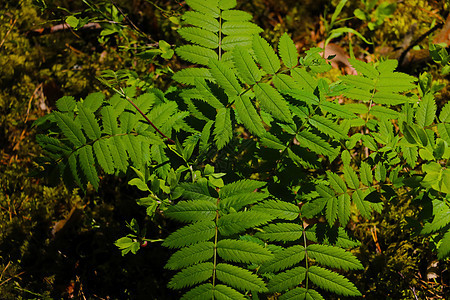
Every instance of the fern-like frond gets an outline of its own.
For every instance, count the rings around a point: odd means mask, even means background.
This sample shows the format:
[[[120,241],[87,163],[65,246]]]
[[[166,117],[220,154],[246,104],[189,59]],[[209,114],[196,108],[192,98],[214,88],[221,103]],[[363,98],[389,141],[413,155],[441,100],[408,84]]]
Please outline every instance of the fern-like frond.
[[[324,101],[320,102],[319,107],[326,112],[328,112],[342,118],[347,119],[353,119],[357,118],[354,113],[347,108],[347,104],[343,105],[338,104],[333,102]]]
[[[260,268],[260,272],[264,273],[269,272],[277,272],[288,268],[292,266],[297,264],[303,260],[305,256],[305,248],[300,245],[295,245],[277,252],[274,254],[273,258],[265,262]]]
[[[269,214],[276,219],[295,220],[299,216],[300,212],[299,207],[291,203],[283,201],[277,200],[269,200],[252,207],[252,210],[256,211],[260,211]]]
[[[249,13],[245,11],[237,10],[226,10],[224,11],[223,11],[221,16],[224,20],[229,21],[249,21],[252,19],[252,15]]]
[[[219,263],[216,267],[216,275],[218,279],[224,283],[228,284],[230,286],[243,291],[250,291],[265,292],[267,289],[263,280],[256,275],[245,269],[229,264]]]
[[[169,207],[164,213],[167,217],[177,220],[181,222],[193,222],[205,220],[213,220],[216,216],[217,206],[210,201],[206,200],[195,200],[193,201],[181,201],[174,205]]]
[[[316,291],[312,289],[307,289],[299,287],[298,287],[282,295],[279,299],[282,300],[324,300],[324,298]]]
[[[293,223],[277,223],[275,224],[270,224],[262,228],[262,232],[257,232],[255,236],[259,238],[264,240],[275,241],[294,241],[300,239],[303,233],[303,228],[301,225]]]
[[[297,50],[294,43],[287,33],[284,33],[281,37],[278,46],[278,50],[282,60],[285,66],[289,68],[294,68],[298,63],[298,55]]]
[[[311,266],[308,270],[308,277],[314,284],[323,289],[340,295],[347,296],[361,296],[361,294],[355,286],[348,279],[343,276],[339,274],[323,268],[316,266]]]
[[[336,197],[332,197],[327,199],[325,214],[326,219],[329,225],[332,226],[335,222],[338,217],[338,200]]]
[[[214,242],[201,242],[185,248],[180,249],[172,255],[165,266],[165,268],[173,270],[180,269],[208,260],[213,257],[214,253]]]
[[[171,248],[180,248],[185,246],[194,244],[200,242],[207,241],[213,237],[215,233],[215,222],[207,220],[208,221],[203,221],[197,222],[193,224],[185,226],[177,230],[168,236],[161,245]]]
[[[381,73],[377,83],[376,87],[379,92],[403,92],[408,91],[415,88],[417,86],[411,82],[418,80],[414,77],[404,73],[396,72],[389,72],[387,73]]]
[[[340,78],[343,82],[349,86],[358,88],[359,89],[370,92],[375,86],[375,81],[372,79],[366,77],[360,76],[349,75],[345,75],[340,77]]]
[[[266,248],[258,244],[251,242],[243,240],[236,240],[226,239],[218,242],[217,245],[217,252],[220,257],[226,261],[230,261],[235,262],[253,264],[260,264],[267,260],[272,258],[272,253]]]
[[[360,171],[360,175],[361,181],[364,185],[369,186],[371,186],[373,181],[373,174],[370,165],[364,161],[362,161],[361,164]]]
[[[261,107],[267,112],[274,116],[276,118],[284,122],[291,123],[292,121],[292,117],[288,107],[287,102],[283,98],[278,92],[278,91],[268,84],[266,83],[258,83],[253,87],[255,94],[256,98],[260,103]]]
[[[213,263],[209,262],[204,263],[200,263],[182,270],[175,275],[173,277],[168,283],[168,287],[174,289],[180,289],[191,286],[209,279],[212,275],[214,267]]]
[[[291,70],[291,75],[294,80],[299,84],[301,88],[305,90],[306,92],[313,93],[317,85],[317,80],[311,75],[302,67],[298,67]]]
[[[228,51],[232,50],[236,47],[238,46],[246,48],[247,47],[251,47],[252,43],[252,35],[228,35],[230,36],[226,36],[222,39],[222,43],[221,45],[223,50]]]
[[[333,268],[337,268],[345,270],[360,270],[364,269],[364,268],[360,261],[354,256],[349,252],[345,251],[344,249],[332,246],[317,244],[310,244],[306,249],[309,257],[316,260],[320,264]]]
[[[372,98],[374,103],[387,105],[391,106],[392,105],[398,105],[406,103],[410,101],[409,98],[403,95],[398,94],[389,92],[378,92],[374,94],[373,98]]]
[[[347,192],[347,187],[343,179],[336,174],[330,171],[326,171],[329,182],[331,186],[338,194],[342,194]]]
[[[240,211],[242,212],[233,213],[222,216],[219,220],[217,225],[220,233],[225,236],[227,236],[242,232],[249,228],[253,228],[266,223],[272,219],[272,217],[268,215],[261,212],[253,211]]]
[[[273,277],[268,284],[269,292],[282,292],[297,285],[301,284],[306,277],[307,270],[303,267],[297,267],[278,274]]]
[[[253,40],[253,49],[255,53],[256,59],[266,73],[271,74],[275,74],[280,68],[280,62],[278,57],[273,49],[265,39],[258,35],[254,35]]]

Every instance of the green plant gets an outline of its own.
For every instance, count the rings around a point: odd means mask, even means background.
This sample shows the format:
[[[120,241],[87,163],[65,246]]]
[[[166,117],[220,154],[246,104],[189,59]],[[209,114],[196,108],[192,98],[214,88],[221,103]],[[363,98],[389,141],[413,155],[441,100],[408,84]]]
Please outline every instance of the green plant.
[[[374,212],[381,212],[383,206],[406,192],[420,206],[433,206],[432,213],[422,216],[424,234],[439,233],[438,257],[444,259],[450,255],[448,204],[450,175],[446,168],[450,154],[450,105],[446,104],[436,119],[437,108],[431,90],[416,85],[414,77],[395,71],[398,62],[391,60],[380,61],[374,65],[353,59],[349,60],[359,75],[345,75],[335,83],[316,76],[331,69],[318,48],[310,49],[300,58],[291,38],[286,33],[281,37],[277,53],[259,34],[262,30],[251,22],[251,14],[234,9],[236,1],[187,0],[192,10],[185,13],[179,34],[190,43],[175,49],[178,56],[196,66],[183,69],[174,74],[173,79],[186,86],[181,88],[174,85],[166,92],[151,88],[142,93],[133,86],[123,86],[122,81],[110,86],[117,93],[107,101],[99,92],[78,101],[71,97],[64,97],[57,101],[58,110],[37,122],[38,126],[50,128],[47,134],[38,136],[38,141],[48,154],[42,165],[46,174],[59,174],[70,187],[74,182],[84,190],[99,188],[101,173],[127,176],[130,184],[146,195],[136,201],[146,208],[148,217],[154,220],[158,214],[189,224],[171,233],[163,242],[163,246],[180,249],[167,262],[167,269],[181,269],[168,284],[173,289],[193,288],[184,293],[184,299],[225,298],[242,299],[262,293],[282,293],[280,299],[324,299],[319,290],[345,296],[361,296],[355,285],[334,270],[360,270],[364,267],[352,254],[343,249],[358,246],[346,230],[351,214],[357,212],[368,220]],[[123,252],[136,252],[143,236],[134,220],[129,226],[134,233],[116,242]]]
[[[372,31],[376,29],[383,24],[386,19],[392,16],[396,8],[396,3],[383,2],[377,5],[378,0],[366,0],[362,2],[364,6],[364,10],[358,9],[360,8],[354,10],[354,15],[359,19],[363,21],[368,22],[367,24],[368,28]]]

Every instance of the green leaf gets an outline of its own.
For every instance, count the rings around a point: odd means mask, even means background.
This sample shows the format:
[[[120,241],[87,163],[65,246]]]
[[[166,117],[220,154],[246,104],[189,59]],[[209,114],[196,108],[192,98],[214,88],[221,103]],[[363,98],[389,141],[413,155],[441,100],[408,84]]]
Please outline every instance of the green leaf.
[[[217,201],[217,197],[212,197],[208,189],[208,186],[206,181],[202,182],[198,181],[194,183],[181,183],[179,186],[184,189],[183,190],[183,196],[188,199],[195,200],[206,200],[211,202],[215,204]]]
[[[188,41],[207,48],[214,49],[219,46],[219,40],[218,36],[214,33],[210,31],[204,29],[193,27],[183,27],[178,29],[178,33],[186,40]]]
[[[272,217],[266,214],[260,212],[254,211],[243,211],[234,213],[222,216],[219,220],[217,225],[220,233],[225,236],[227,236],[242,232],[249,228],[255,227],[264,224],[273,219]]]
[[[373,180],[373,176],[371,168],[369,164],[363,161],[361,163],[360,171],[360,175],[362,183],[367,186],[372,186]]]
[[[247,49],[241,46],[237,46],[233,49],[232,58],[235,66],[239,73],[246,83],[252,85],[259,81],[262,77],[262,73],[257,66],[255,62]]]
[[[83,146],[85,147],[80,148],[77,152],[79,156],[79,162],[86,178],[92,184],[96,191],[98,189],[99,183],[99,179],[95,166],[95,162],[93,153],[92,148],[92,146],[88,145]]]
[[[434,217],[432,222],[430,223],[426,223],[423,228],[421,232],[421,234],[428,234],[433,233],[438,231],[449,224],[450,224],[450,210],[449,208],[445,208],[437,213]]]
[[[376,104],[394,105],[398,105],[402,104],[407,103],[409,102],[409,98],[406,96],[389,92],[376,92],[373,98],[373,102],[378,103]]]
[[[419,106],[416,113],[416,117],[417,125],[418,125],[423,128],[429,125],[433,122],[436,115],[436,110],[437,110],[435,101],[432,94],[426,94],[422,99],[419,104]]]
[[[316,128],[323,133],[326,134],[331,137],[337,139],[347,139],[348,137],[346,132],[343,132],[342,128],[340,128],[338,124],[335,123],[329,119],[319,115],[314,115],[308,120],[310,124]]]
[[[278,50],[283,62],[286,67],[290,68],[294,68],[298,63],[298,55],[297,50],[294,44],[294,43],[287,33],[285,32],[281,37],[278,46]]]
[[[172,289],[180,289],[191,286],[209,279],[212,276],[214,267],[213,263],[208,262],[202,263],[194,265],[183,270],[177,273],[168,283],[168,287]]]
[[[208,260],[213,257],[214,253],[214,242],[200,242],[202,243],[195,244],[189,247],[182,248],[182,249],[174,253],[167,262],[165,268],[173,270],[180,269]]]
[[[75,109],[76,105],[76,103],[73,96],[64,96],[56,101],[56,105],[59,111],[64,112],[71,112]]]
[[[364,218],[369,219],[371,215],[372,208],[370,202],[364,200],[367,195],[368,194],[359,189],[357,189],[352,195],[352,199],[353,201],[356,205],[361,214]]]
[[[340,76],[340,79],[346,84],[351,87],[355,87],[362,90],[366,91],[370,91],[375,87],[374,80],[363,76],[350,75],[346,75],[344,76]]]
[[[168,236],[165,240],[162,245],[166,247],[175,248],[180,248],[189,245],[209,240],[214,236],[215,232],[215,222],[207,220],[206,221],[202,221],[189,225],[183,227],[177,230]]]
[[[307,148],[314,152],[318,154],[327,155],[325,156],[332,157],[334,154],[335,150],[325,141],[318,136],[308,131],[305,130],[300,132],[296,135],[296,137],[300,144],[300,146]]]
[[[303,67],[298,67],[291,70],[291,75],[292,77],[306,92],[313,93],[317,85],[317,80],[310,75]]]
[[[195,64],[199,64],[207,66],[210,60],[218,61],[218,55],[214,50],[206,48],[201,46],[195,45],[185,45],[178,47],[175,51],[182,59]]]
[[[441,122],[445,122],[449,123],[450,121],[450,102],[446,103],[448,104],[445,104],[441,111],[439,115],[439,119]]]
[[[275,219],[294,220],[299,216],[300,212],[299,207],[291,203],[283,201],[277,200],[270,200],[260,203],[252,207],[252,210],[265,212],[275,218]]]
[[[220,284],[215,286],[214,291],[214,295],[215,299],[220,300],[231,300],[229,299],[236,300],[243,300],[247,299],[245,296],[230,287],[223,285]],[[207,298],[203,298],[203,299],[207,299]],[[208,299],[212,299],[210,298],[208,298]]]
[[[218,5],[218,1],[214,0],[215,1],[201,0],[186,0],[186,4],[188,4],[192,9],[213,17],[215,18],[219,17],[220,9],[219,11]]]
[[[268,197],[268,195],[264,193],[249,192],[247,193],[241,193],[224,198],[220,201],[219,206],[221,209],[228,208],[232,207],[233,208],[237,211],[241,209],[243,207],[260,201]]]
[[[449,144],[450,144],[450,123],[441,123],[437,124],[437,127],[440,137],[444,140]]]
[[[264,30],[257,25],[253,23],[244,21],[225,21],[222,26],[222,30],[223,34],[228,35],[234,35],[238,36],[247,35],[257,35],[257,34],[262,32]]]
[[[336,192],[336,193],[341,194],[346,193],[347,189],[347,187],[345,183],[342,179],[341,177],[340,177],[336,174],[330,171],[328,171],[326,172],[331,186]]]
[[[350,212],[351,204],[350,197],[347,193],[340,195],[338,198],[338,216],[339,222],[341,226],[345,226],[348,222],[350,218]]]
[[[448,230],[440,241],[441,244],[440,245],[438,248],[438,259],[440,259],[442,260],[446,258],[450,255],[450,230]]]
[[[180,83],[188,85],[194,85],[195,83],[195,79],[198,78],[206,79],[210,80],[214,80],[211,75],[208,69],[204,68],[185,68],[175,73],[172,77],[172,79]]]
[[[329,225],[332,226],[335,222],[337,218],[338,214],[338,200],[336,197],[332,197],[327,199],[326,209],[325,213],[326,219],[327,220]]]
[[[253,192],[256,190],[261,188],[266,185],[266,183],[261,181],[252,180],[244,179],[246,180],[241,180],[225,185],[219,192],[220,198],[226,198],[237,194]]]
[[[218,150],[222,149],[231,139],[233,135],[232,125],[230,115],[230,108],[221,108],[217,111],[216,120],[214,126],[214,139],[216,143]]]
[[[93,93],[89,94],[83,102],[83,106],[90,111],[93,112],[97,111],[101,106],[104,100],[105,96],[102,92],[95,92],[97,93]]]
[[[315,290],[298,287],[282,295],[279,299],[280,300],[324,300],[324,298],[317,292]]]
[[[275,275],[270,281],[268,285],[269,292],[273,293],[276,292],[282,292],[288,289],[298,285],[306,278],[306,274],[307,270],[303,267],[298,267],[291,269],[282,273]]]
[[[261,139],[261,144],[266,147],[277,150],[283,150],[287,147],[275,136],[270,134],[271,133],[265,133]]]
[[[230,51],[234,49],[234,48],[238,46],[242,47],[247,48],[251,47],[252,43],[252,35],[232,35],[228,36],[225,36],[222,40],[222,49],[226,51]]]
[[[195,200],[191,201],[181,201],[174,205],[169,207],[164,213],[167,217],[177,220],[181,222],[194,222],[204,220],[213,220],[216,216],[217,206],[213,203],[209,201],[205,200]]]
[[[412,82],[416,81],[416,78],[407,74],[398,72],[393,72],[391,73],[383,73],[381,74],[376,87],[379,92],[402,92],[410,90],[416,87]]]
[[[308,270],[308,278],[315,284],[321,288],[334,293],[345,296],[361,296],[361,293],[357,289],[348,279],[341,275],[323,268],[316,266],[311,266]]]
[[[262,246],[252,242],[241,240],[236,240],[227,239],[217,242],[217,253],[220,257],[226,261],[229,261],[241,263],[256,264],[260,264],[273,257],[272,253],[266,248]]]
[[[325,111],[333,114],[339,117],[346,119],[353,119],[357,118],[354,113],[347,108],[347,104],[345,105],[341,105],[336,103],[325,101],[321,101],[319,105],[320,108]]]
[[[277,74],[272,77],[272,78],[274,86],[280,91],[283,92],[290,90],[296,89],[300,89],[300,87],[298,84],[292,77],[285,74]]]
[[[256,135],[261,136],[265,131],[262,121],[255,108],[247,95],[242,95],[234,98],[236,110],[240,119],[248,130],[252,133]]]
[[[280,68],[280,62],[278,57],[273,49],[265,39],[258,35],[254,35],[253,40],[253,49],[255,53],[256,58],[258,62],[266,73],[271,74],[275,74]]]
[[[216,81],[230,96],[237,95],[241,92],[242,88],[237,80],[235,75],[231,69],[222,61],[215,60],[211,59],[209,63],[210,71],[212,75]]]
[[[399,113],[391,109],[381,106],[375,106],[371,108],[370,113],[371,114],[380,119],[397,119],[399,114]]]
[[[351,88],[349,89],[344,91],[343,94],[346,97],[355,100],[359,100],[365,102],[369,102],[372,97],[372,92],[355,88]],[[366,109],[364,112],[360,111],[359,113],[364,113],[368,110]]]
[[[181,300],[197,300],[212,299],[213,297],[214,289],[212,285],[213,284],[207,283],[196,287],[184,294],[181,298]]]
[[[237,4],[236,0],[219,0],[219,8],[223,10],[228,10],[234,8]]]
[[[299,245],[295,245],[277,252],[274,254],[273,258],[265,262],[260,268],[260,272],[264,273],[271,272],[277,272],[288,268],[300,262],[304,259],[305,255],[305,250],[303,246]]]
[[[353,67],[357,70],[358,73],[363,75],[371,79],[375,79],[378,78],[379,74],[379,72],[371,65],[362,61],[357,60],[353,58],[350,58],[349,61]]]
[[[265,292],[267,289],[262,279],[260,279],[257,275],[253,274],[249,271],[239,267],[227,264],[219,263],[216,268],[216,275],[219,280],[231,286],[243,291],[252,291]]]
[[[73,119],[65,114],[58,112],[54,112],[55,119],[59,128],[60,128],[62,132],[69,140],[74,146],[79,147],[85,144],[86,140],[84,135],[79,125],[73,121]]]
[[[231,21],[249,21],[252,19],[252,15],[249,13],[245,11],[237,10],[226,10],[222,12],[222,16],[221,16],[224,20]]]
[[[263,227],[261,232],[257,232],[255,236],[259,238],[264,240],[275,241],[293,241],[297,240],[301,238],[303,233],[303,228],[301,225],[292,223],[278,223],[274,224],[270,224]]]
[[[360,261],[354,256],[349,252],[341,248],[332,246],[317,244],[310,244],[306,249],[309,257],[315,260],[320,264],[326,266],[333,268],[337,268],[348,271],[349,270],[363,270],[364,268]]]
[[[278,91],[268,84],[266,83],[259,83],[253,87],[255,94],[256,98],[260,103],[261,107],[276,118],[280,120],[288,123],[292,123],[292,117],[288,107],[287,102],[283,98],[278,92]]]
[[[203,13],[192,11],[188,11],[183,14],[182,18],[185,22],[185,23],[199,27],[212,32],[218,32],[219,30],[219,24],[218,20],[211,16]]]

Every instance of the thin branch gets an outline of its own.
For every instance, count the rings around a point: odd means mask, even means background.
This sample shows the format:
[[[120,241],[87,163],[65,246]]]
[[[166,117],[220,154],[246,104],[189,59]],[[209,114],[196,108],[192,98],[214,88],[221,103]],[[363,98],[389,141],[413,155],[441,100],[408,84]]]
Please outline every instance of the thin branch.
[[[9,29],[0,43],[0,48],[2,47],[8,35],[9,35],[13,28],[17,20],[18,19],[14,19],[13,23],[12,24]]]

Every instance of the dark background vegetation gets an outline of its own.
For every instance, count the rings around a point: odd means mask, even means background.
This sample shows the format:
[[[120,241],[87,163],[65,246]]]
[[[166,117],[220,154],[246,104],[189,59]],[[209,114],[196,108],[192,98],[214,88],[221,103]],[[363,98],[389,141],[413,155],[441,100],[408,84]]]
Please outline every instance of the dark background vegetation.
[[[133,200],[140,195],[126,184],[126,179],[104,177],[98,193],[89,192],[85,195],[76,190],[69,192],[60,184],[29,176],[35,169],[34,161],[40,157],[40,150],[35,142],[33,122],[53,109],[58,98],[67,94],[79,98],[96,91],[111,93],[97,78],[105,70],[129,70],[145,84],[165,90],[170,82],[170,73],[183,67],[184,63],[174,56],[171,60],[138,58],[139,47],[153,47],[161,39],[175,46],[181,42],[176,33],[177,25],[176,18],[187,8],[184,2],[173,0],[149,1],[139,0],[93,1],[99,4],[116,4],[128,17],[123,22],[125,28],[135,29],[100,40],[100,29],[65,30],[50,32],[51,27],[62,23],[71,14],[94,17],[93,12],[83,14],[88,9],[82,0],[19,0],[1,0],[0,5],[0,299],[177,299],[180,295],[166,288],[166,284],[173,273],[162,268],[170,253],[157,244],[148,245],[135,255],[122,256],[113,242],[126,234],[125,223],[136,217],[140,223],[148,223],[148,238],[164,238],[174,225],[161,218],[152,223],[145,219],[145,211]],[[414,234],[404,217],[415,217],[419,211],[411,207],[410,198],[395,198],[385,206],[383,213],[366,220],[355,215],[349,227],[363,245],[353,251],[367,268],[364,272],[347,274],[367,299],[416,299],[446,299],[450,298],[448,261],[437,262],[432,239]],[[387,1],[398,5],[396,11],[375,30],[369,30],[367,23],[353,17],[354,8],[364,9],[363,1],[354,0],[347,3],[339,18],[345,20],[336,27],[351,27],[375,42],[372,46],[352,37],[352,43],[356,57],[370,62],[388,56],[399,59],[411,43],[418,43],[406,56],[401,69],[415,76],[426,70],[447,87],[449,78],[440,75],[438,66],[430,62],[427,49],[429,39],[449,44],[448,2],[435,0]],[[330,30],[325,27],[338,1],[312,0],[253,0],[239,1],[238,8],[251,12],[256,23],[265,29],[264,37],[273,43],[286,31],[291,35],[301,53],[325,40]],[[343,53],[348,55],[350,38],[346,35],[331,41]],[[445,86],[436,99],[441,104],[448,101],[448,92]],[[339,76],[346,68],[332,70],[330,76]],[[428,32],[433,21],[440,26],[435,32]]]

